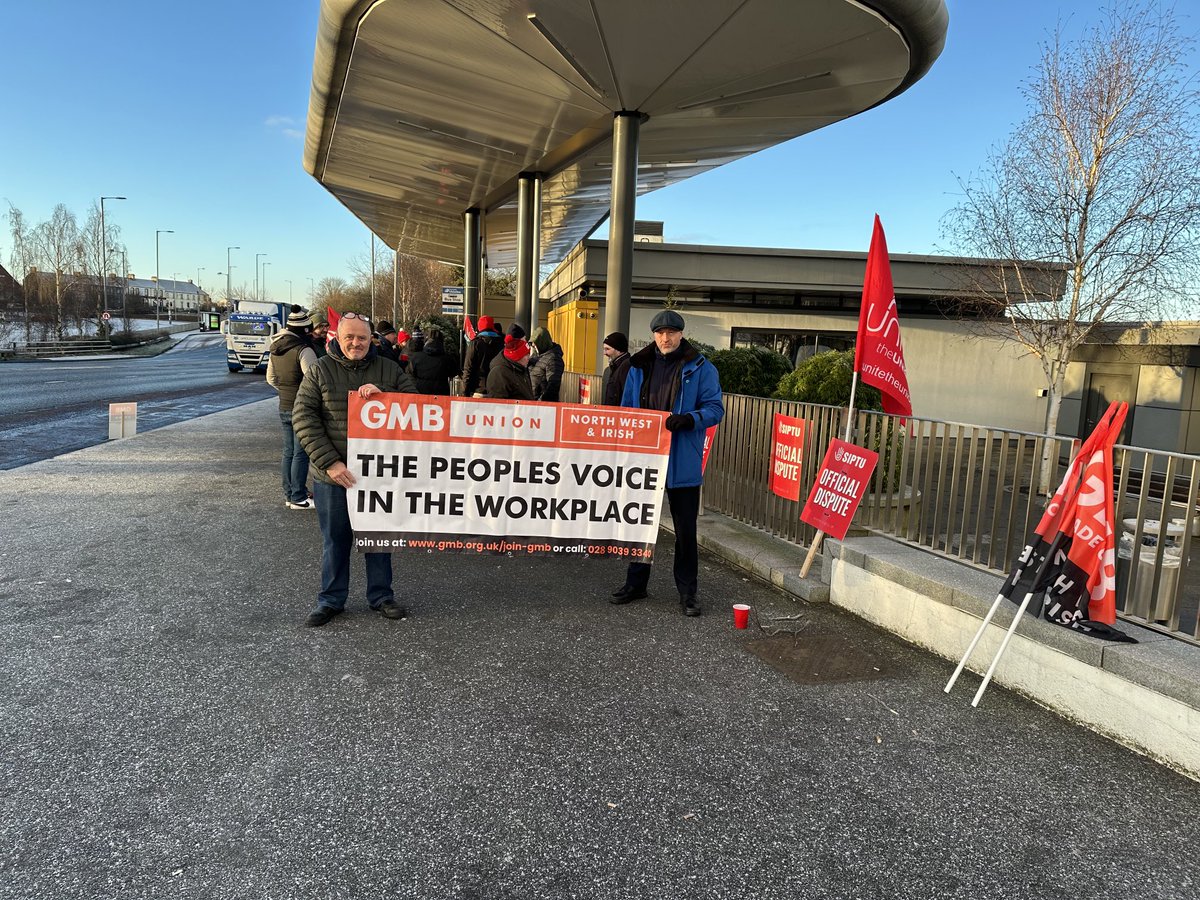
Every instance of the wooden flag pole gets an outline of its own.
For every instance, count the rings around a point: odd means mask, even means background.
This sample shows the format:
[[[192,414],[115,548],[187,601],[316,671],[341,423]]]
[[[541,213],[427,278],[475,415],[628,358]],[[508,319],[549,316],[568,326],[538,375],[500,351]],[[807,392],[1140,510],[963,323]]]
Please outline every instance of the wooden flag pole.
[[[809,549],[800,571],[800,578],[806,578],[814,559],[821,546],[825,532],[818,530]]]
[[[813,562],[822,545],[825,532],[818,529],[811,544],[800,571],[800,578],[807,577]],[[858,373],[854,371],[853,376],[849,404],[844,432],[844,440],[850,444],[851,428],[853,420],[854,403],[858,378]]]

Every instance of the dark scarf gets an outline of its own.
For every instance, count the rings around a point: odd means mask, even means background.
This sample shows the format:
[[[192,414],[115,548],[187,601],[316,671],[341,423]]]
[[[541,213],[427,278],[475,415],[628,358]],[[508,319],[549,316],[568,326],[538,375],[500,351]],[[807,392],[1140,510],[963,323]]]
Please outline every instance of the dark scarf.
[[[679,386],[680,374],[687,346],[681,342],[680,347],[665,356],[655,345],[653,366],[649,377],[644,408],[666,411],[672,411]]]

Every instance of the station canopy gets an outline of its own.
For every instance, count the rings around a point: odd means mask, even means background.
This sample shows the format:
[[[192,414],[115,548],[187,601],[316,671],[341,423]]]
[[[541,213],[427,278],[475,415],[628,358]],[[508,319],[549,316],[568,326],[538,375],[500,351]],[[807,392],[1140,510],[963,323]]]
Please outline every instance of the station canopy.
[[[538,173],[544,178],[541,213],[541,261],[554,264],[609,215],[613,114],[621,110],[641,113],[637,191],[642,195],[867,110],[906,90],[927,71],[942,49],[948,21],[944,0],[406,0],[322,0],[304,152],[304,167],[388,246],[407,254],[461,264],[464,253],[463,213],[481,209],[487,266],[510,266],[516,262],[517,186],[520,173]],[[778,190],[797,190],[823,173],[799,172]],[[881,162],[890,155],[888,141],[880,139]]]

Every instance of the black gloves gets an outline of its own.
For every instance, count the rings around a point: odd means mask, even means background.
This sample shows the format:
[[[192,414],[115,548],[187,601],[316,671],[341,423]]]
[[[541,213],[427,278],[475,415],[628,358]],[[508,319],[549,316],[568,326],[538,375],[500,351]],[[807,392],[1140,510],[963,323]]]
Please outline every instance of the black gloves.
[[[695,426],[695,418],[689,414],[671,414],[665,421],[665,426],[667,430],[672,432],[693,430]]]

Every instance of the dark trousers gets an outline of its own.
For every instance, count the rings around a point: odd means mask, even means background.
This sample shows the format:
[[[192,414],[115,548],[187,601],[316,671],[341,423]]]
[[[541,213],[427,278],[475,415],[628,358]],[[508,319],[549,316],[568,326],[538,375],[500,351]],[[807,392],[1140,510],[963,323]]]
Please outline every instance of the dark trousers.
[[[665,491],[671,512],[675,533],[674,577],[677,589],[681,597],[696,597],[698,582],[697,522],[700,500],[700,486],[679,488],[669,488]],[[642,590],[647,588],[651,571],[651,563],[629,563],[626,580],[628,586]]]
[[[338,610],[344,609],[348,593],[351,556],[353,552],[353,534],[348,513],[345,488],[315,479],[313,487],[319,525],[323,539],[321,585],[317,605]],[[367,580],[366,598],[370,607],[377,610],[384,601],[393,599],[391,557],[389,553],[365,553],[364,557]]]

